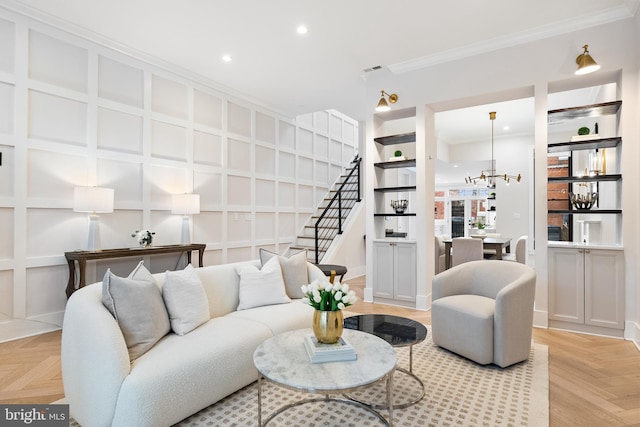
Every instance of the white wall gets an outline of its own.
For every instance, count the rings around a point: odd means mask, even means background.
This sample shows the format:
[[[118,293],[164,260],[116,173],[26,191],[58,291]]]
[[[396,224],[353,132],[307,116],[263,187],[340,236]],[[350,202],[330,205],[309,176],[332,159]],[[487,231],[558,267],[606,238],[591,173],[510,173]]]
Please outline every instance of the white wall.
[[[86,248],[88,215],[72,211],[73,187],[96,185],[115,188],[115,212],[101,215],[102,248],[128,247],[136,244],[129,234],[140,228],[156,231],[154,244],[180,243],[181,218],[170,213],[171,194],[193,192],[201,195],[201,213],[193,216],[192,241],[206,243],[205,265],[256,258],[260,247],[281,252],[286,249],[342,169],[352,159],[358,142],[358,123],[333,110],[292,119],[187,78],[175,72],[0,8],[0,200],[0,340],[39,332],[60,324],[66,301],[65,290],[69,274],[63,252]],[[137,259],[90,263],[88,281],[99,280],[108,266],[118,274],[128,274]],[[179,266],[177,256],[157,256],[145,261],[152,271],[161,271]],[[45,322],[44,326],[24,319]]]
[[[640,48],[638,17],[572,32],[431,66],[427,68],[394,74],[387,68],[367,75],[367,102],[373,112],[381,88],[399,95],[399,102],[392,108],[401,109],[425,105],[436,112],[457,108],[531,96],[533,87],[535,99],[535,149],[543,156],[536,156],[535,203],[528,202],[535,210],[535,260],[538,277],[536,300],[537,319],[546,319],[547,303],[547,271],[546,190],[546,155],[547,133],[546,100],[549,85],[559,81],[568,88],[586,87],[609,82],[612,75],[619,72],[622,82],[620,95],[623,100],[622,122],[623,152],[623,230],[625,254],[625,268],[627,336],[632,332],[640,338],[640,304],[638,272],[637,268],[640,249],[640,224],[639,195],[636,183],[640,181],[640,171],[637,167],[640,147],[640,133],[637,117],[640,117],[638,83],[638,65]],[[589,44],[591,53],[602,67],[601,71],[588,76],[574,76],[575,58],[585,43]],[[427,271],[425,278],[418,277],[418,294],[430,295],[431,272]],[[426,212],[433,211],[433,187],[427,179],[426,198]],[[437,150],[435,135],[428,133],[418,143],[423,141],[428,151]],[[428,242],[433,241],[433,229],[427,229],[422,237]],[[374,233],[373,221],[368,217],[367,234]],[[373,138],[369,122],[366,127],[367,139]],[[432,258],[430,254],[418,252],[419,257]],[[372,273],[369,256],[367,262],[368,274]],[[421,125],[427,127],[431,124],[426,121]]]

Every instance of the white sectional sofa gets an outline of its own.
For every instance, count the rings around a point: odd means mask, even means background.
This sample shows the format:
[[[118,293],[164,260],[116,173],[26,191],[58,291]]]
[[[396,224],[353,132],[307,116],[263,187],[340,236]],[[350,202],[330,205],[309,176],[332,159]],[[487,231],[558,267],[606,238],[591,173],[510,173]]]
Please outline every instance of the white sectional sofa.
[[[238,269],[247,266],[260,268],[261,262],[256,260],[195,269],[208,298],[210,319],[184,335],[178,335],[170,331],[142,355],[131,361],[125,339],[117,321],[103,303],[103,283],[97,283],[78,290],[70,298],[67,304],[62,333],[62,370],[65,393],[72,417],[83,427],[105,426],[148,427],[169,426],[210,405],[256,380],[258,376],[253,364],[253,354],[258,345],[275,334],[299,328],[311,327],[313,309],[296,298],[287,303],[256,307],[238,311],[240,279]],[[309,281],[326,279],[321,270],[305,261]],[[162,273],[153,275],[156,285],[161,288],[166,275]]]

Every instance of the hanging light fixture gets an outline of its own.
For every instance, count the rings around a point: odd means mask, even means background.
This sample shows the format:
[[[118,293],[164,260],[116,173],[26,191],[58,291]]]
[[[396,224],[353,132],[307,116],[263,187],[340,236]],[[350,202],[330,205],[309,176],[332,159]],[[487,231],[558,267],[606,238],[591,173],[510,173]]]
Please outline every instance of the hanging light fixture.
[[[575,72],[576,75],[582,75],[594,72],[600,69],[600,67],[590,55],[588,49],[588,45],[583,45],[584,52],[576,58],[576,62],[579,66]]]
[[[486,183],[486,186],[491,188],[495,187],[496,179],[502,179],[508,185],[513,178],[519,183],[521,180],[521,175],[497,174],[495,169],[494,154],[494,123],[496,116],[496,112],[490,112],[489,115],[491,122],[491,169],[487,171],[482,170],[480,175],[476,177],[468,177],[464,179],[467,184],[472,184],[476,187],[479,182]]]
[[[378,112],[383,112],[391,110],[385,98],[385,94],[388,97],[389,103],[393,104],[397,102],[398,98],[399,97],[395,94],[389,94],[387,93],[383,90],[381,90],[381,97],[377,105],[376,110]]]

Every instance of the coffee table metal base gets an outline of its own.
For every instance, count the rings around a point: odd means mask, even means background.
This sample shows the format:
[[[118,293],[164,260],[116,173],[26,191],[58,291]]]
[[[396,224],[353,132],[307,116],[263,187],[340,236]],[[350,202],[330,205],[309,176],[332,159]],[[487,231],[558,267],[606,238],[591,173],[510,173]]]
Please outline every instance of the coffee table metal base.
[[[417,376],[410,371],[403,368],[396,368],[396,372],[401,372],[407,375],[415,380],[418,384],[420,389],[420,393],[417,397],[406,402],[401,403],[393,404],[393,409],[403,409],[416,404],[417,403],[422,400],[425,395],[425,387],[423,381]],[[345,397],[350,400],[369,407],[373,409],[387,409],[386,403],[385,405],[376,404],[357,398],[349,394],[345,394]]]
[[[381,405],[375,406],[364,403],[354,399],[348,398],[333,397],[322,390],[315,394],[324,394],[324,397],[312,398],[305,399],[282,406],[269,415],[262,422],[262,383],[265,381],[271,382],[279,386],[297,391],[303,391],[307,393],[314,393],[313,391],[305,390],[301,390],[274,382],[259,374],[258,383],[258,425],[261,427],[265,426],[279,415],[292,408],[311,403],[322,402],[338,402],[357,407],[367,411],[376,417],[386,426],[393,427],[393,409],[398,407],[393,405],[393,371],[375,383],[340,391],[345,394],[371,386],[386,380],[386,387],[387,405]],[[387,420],[375,409],[387,409],[389,414]]]

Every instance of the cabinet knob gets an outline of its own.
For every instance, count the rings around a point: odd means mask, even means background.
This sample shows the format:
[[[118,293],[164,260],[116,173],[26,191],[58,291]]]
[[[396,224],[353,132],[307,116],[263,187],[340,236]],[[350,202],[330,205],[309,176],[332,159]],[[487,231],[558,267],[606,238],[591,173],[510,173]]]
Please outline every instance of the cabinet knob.
[[[579,253],[583,253],[583,249],[579,249],[578,251]]]
[[[585,253],[590,253],[590,250],[586,249],[588,250],[585,250]]]

